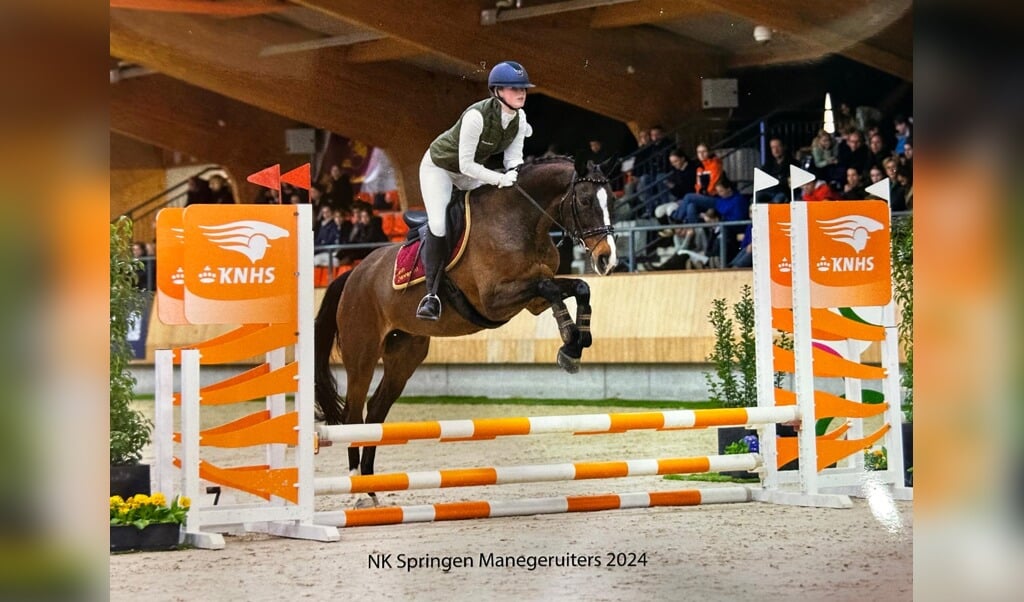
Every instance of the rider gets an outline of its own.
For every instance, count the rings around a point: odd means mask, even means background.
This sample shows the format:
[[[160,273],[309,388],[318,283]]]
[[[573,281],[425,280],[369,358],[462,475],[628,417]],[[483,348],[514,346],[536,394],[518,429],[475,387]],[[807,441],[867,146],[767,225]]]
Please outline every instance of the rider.
[[[523,109],[527,88],[533,87],[524,68],[515,61],[504,61],[494,66],[489,74],[488,85],[491,96],[469,106],[454,125],[435,139],[423,157],[420,167],[420,185],[428,220],[428,232],[423,249],[427,293],[419,303],[415,316],[425,320],[438,320],[441,313],[441,304],[437,294],[443,270],[449,251],[446,244],[446,208],[450,201],[453,187],[466,192],[485,184],[508,188],[516,182],[518,172],[512,169],[523,163],[523,139],[533,134]],[[482,165],[488,158],[503,152],[504,173],[491,170]]]

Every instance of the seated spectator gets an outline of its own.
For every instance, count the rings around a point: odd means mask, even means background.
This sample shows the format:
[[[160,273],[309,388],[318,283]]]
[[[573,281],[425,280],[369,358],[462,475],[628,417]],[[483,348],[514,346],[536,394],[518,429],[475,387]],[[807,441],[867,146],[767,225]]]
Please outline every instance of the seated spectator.
[[[658,205],[654,210],[654,217],[664,224],[668,224],[668,216],[678,208],[679,200],[687,194],[695,190],[697,177],[697,164],[689,160],[685,153],[678,148],[669,153],[669,161],[673,169],[663,183],[673,199],[672,201]]]
[[[314,248],[316,249],[327,246],[341,244],[340,219],[341,211],[323,207],[321,213],[322,218],[325,212],[329,218],[327,221],[321,221],[321,225],[316,235],[314,242]],[[314,266],[330,266],[332,251],[330,250],[317,251],[314,257]]]
[[[186,201],[185,206],[189,206],[195,204],[208,204],[213,202],[209,184],[204,180],[196,175],[188,179],[187,184]]]
[[[739,235],[740,246],[740,250],[728,265],[731,268],[752,268],[753,255],[752,245],[753,241],[752,234],[752,224],[748,224],[743,233]]]
[[[815,175],[827,182],[834,182],[839,185],[843,178],[842,170],[839,165],[838,152],[833,136],[822,129],[812,142],[811,147]]]
[[[892,211],[905,211],[912,208],[913,191],[912,184],[912,173],[908,171],[905,167],[898,165],[894,158],[891,166],[893,174],[890,181],[890,206]]]
[[[869,142],[868,146],[869,154],[869,170],[876,167],[881,168],[883,161],[893,154],[886,148],[881,135],[876,133],[869,136]]]
[[[911,137],[912,133],[911,128],[912,120],[898,113],[894,119],[894,125],[896,142],[894,152],[898,155],[903,156],[905,151],[904,147],[907,140]]]
[[[830,184],[821,179],[804,184],[801,189],[802,193],[801,198],[805,201],[815,201],[836,200],[838,196]]]
[[[329,205],[324,204],[319,207],[319,214],[314,221],[314,236],[318,235],[321,229],[331,222],[333,221],[333,210]]]
[[[784,203],[788,201],[790,192],[788,183],[791,159],[781,139],[773,137],[769,142],[770,156],[761,169],[769,175],[779,180],[779,184],[761,191],[757,193],[756,202],[763,203]]]
[[[913,170],[913,138],[909,136],[904,145],[904,151],[900,158],[900,163],[906,170],[912,174]]]
[[[650,129],[650,144],[645,147],[642,153],[637,155],[634,163],[633,172],[638,178],[636,191],[639,197],[642,217],[652,217],[654,209],[658,203],[659,192],[654,185],[658,177],[669,170],[668,154],[672,145],[672,141],[665,137],[664,130],[661,126],[656,125]]]
[[[214,175],[209,178],[208,184],[210,190],[211,202],[217,204],[234,204],[236,201],[232,190],[225,178],[219,175]]]
[[[140,264],[135,271],[137,277],[136,288],[140,290],[152,290],[150,287],[150,263],[142,259],[146,256],[146,247],[144,243],[140,242],[134,242],[131,247],[133,258],[139,260]]]
[[[870,151],[863,145],[861,132],[857,130],[851,130],[846,135],[844,144],[840,145],[838,155],[839,158],[838,163],[846,174],[848,169],[853,168],[863,177],[867,172],[870,166]]]
[[[388,242],[388,238],[382,228],[382,221],[380,217],[373,216],[370,208],[364,203],[358,203],[355,209],[355,220],[348,238],[344,243],[353,244]],[[375,249],[368,247],[355,249],[343,249],[338,251],[337,256],[342,266],[364,258]]]
[[[588,147],[577,155],[577,161],[580,166],[586,167],[591,162],[597,165],[603,164],[611,158],[611,154],[605,149],[601,140],[595,138],[588,141]]]
[[[695,193],[703,195],[713,195],[719,179],[723,176],[724,167],[721,159],[711,152],[706,144],[702,143],[696,147],[696,153],[699,164],[697,167],[697,181],[695,187]]]
[[[835,116],[834,124],[837,132],[841,133],[841,136],[845,136],[847,132],[857,128],[857,122],[850,104],[846,102],[840,102],[837,110]]]
[[[883,180],[885,176],[883,168],[873,165],[869,171],[869,186]],[[878,196],[868,193],[866,198],[874,200],[882,200]]]
[[[843,189],[843,193],[839,196],[841,200],[861,200],[865,199],[867,194],[864,187],[860,172],[856,169],[851,167],[847,169],[847,179]]]

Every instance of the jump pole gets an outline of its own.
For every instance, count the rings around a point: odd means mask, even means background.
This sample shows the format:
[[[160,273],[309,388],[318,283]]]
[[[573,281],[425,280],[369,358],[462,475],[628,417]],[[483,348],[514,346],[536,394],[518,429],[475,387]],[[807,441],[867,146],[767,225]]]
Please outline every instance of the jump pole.
[[[500,467],[484,467],[427,471],[317,478],[315,482],[316,494],[344,494],[476,486],[500,485],[522,483],[564,481],[714,472],[753,470],[761,465],[761,457],[755,453],[681,458],[643,459],[602,462],[586,462]]]
[[[717,488],[556,497],[493,501],[476,501],[344,510],[317,513],[317,523],[341,527],[381,525],[522,516],[670,506],[689,506],[722,503],[739,503],[751,501],[751,493],[746,487],[719,487]]]

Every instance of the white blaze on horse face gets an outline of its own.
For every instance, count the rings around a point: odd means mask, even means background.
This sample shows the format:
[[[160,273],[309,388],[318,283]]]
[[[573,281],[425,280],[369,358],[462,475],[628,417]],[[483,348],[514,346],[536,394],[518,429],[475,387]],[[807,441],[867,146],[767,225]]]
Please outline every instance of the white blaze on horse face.
[[[605,188],[601,188],[597,191],[596,195],[601,207],[605,226],[611,226],[608,204],[608,195]],[[610,233],[606,238],[610,253],[609,260],[604,274],[607,275],[617,264],[616,250],[613,237]]]

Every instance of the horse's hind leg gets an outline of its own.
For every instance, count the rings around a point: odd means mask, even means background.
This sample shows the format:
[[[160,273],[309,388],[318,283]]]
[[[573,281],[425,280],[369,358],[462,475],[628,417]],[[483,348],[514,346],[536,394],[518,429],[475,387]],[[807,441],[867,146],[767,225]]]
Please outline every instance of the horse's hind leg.
[[[383,373],[381,382],[368,403],[367,410],[366,423],[383,423],[392,406],[401,394],[408,380],[426,357],[429,349],[430,338],[423,336],[413,336],[397,330],[386,336],[383,355]],[[362,455],[360,474],[369,475],[374,474],[374,463],[376,447],[364,447]],[[375,507],[377,503],[376,493],[369,493]]]
[[[373,377],[376,364],[381,355],[383,345],[376,330],[372,324],[364,324],[362,328],[354,328],[351,324],[342,333],[341,353],[347,377],[347,382],[344,424],[362,424],[367,393]],[[354,473],[358,470],[360,462],[360,448],[351,446],[348,450],[350,472]]]
[[[386,337],[383,356],[383,374],[380,384],[368,404],[366,423],[383,423],[392,406],[402,393],[409,379],[425,358],[429,350],[430,337],[422,336],[414,336],[404,332],[394,331]],[[361,464],[361,471],[363,475],[373,474],[373,469],[376,447],[365,447]]]

